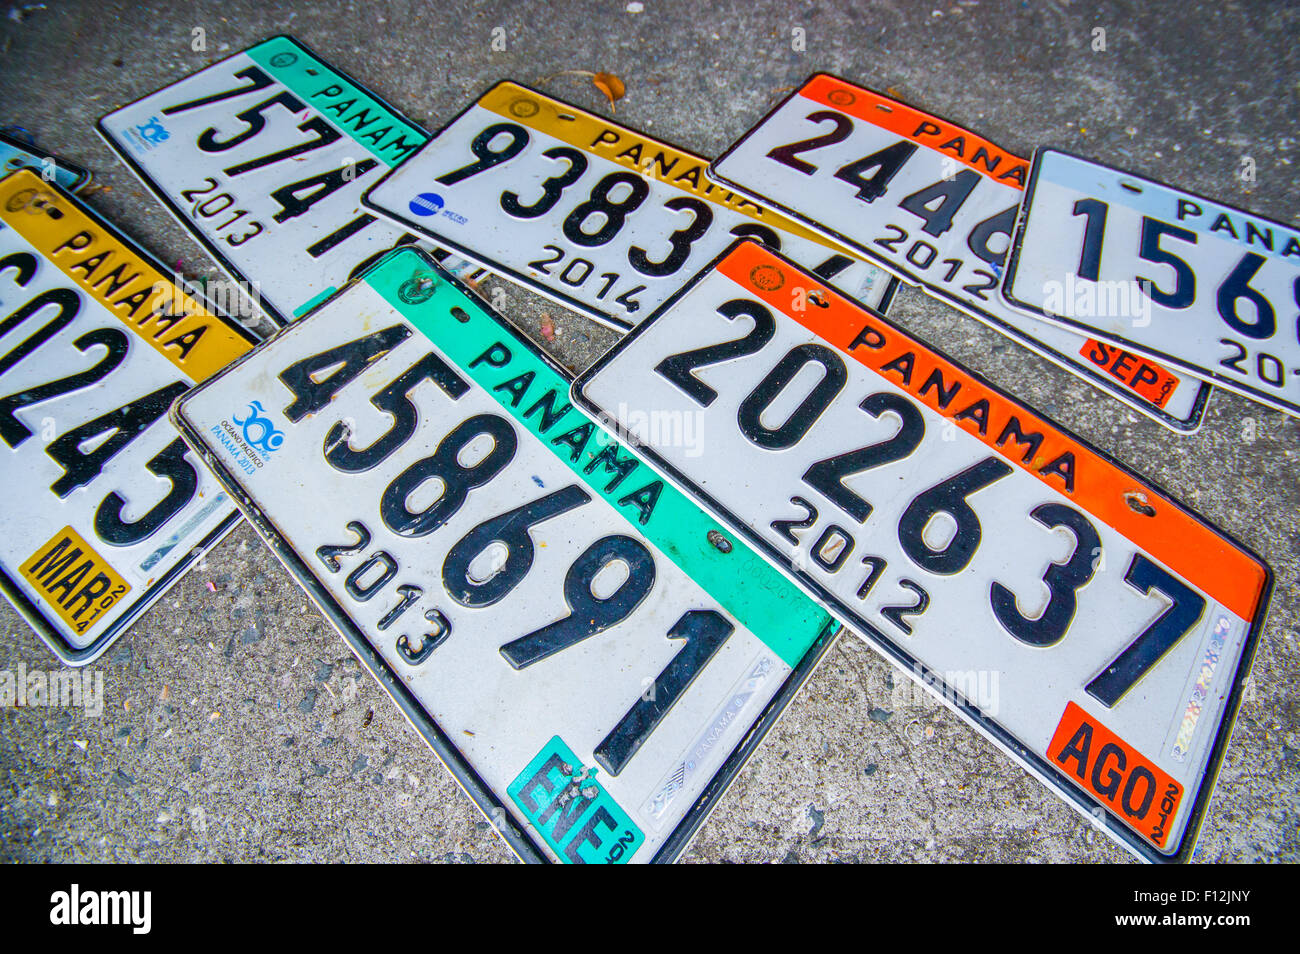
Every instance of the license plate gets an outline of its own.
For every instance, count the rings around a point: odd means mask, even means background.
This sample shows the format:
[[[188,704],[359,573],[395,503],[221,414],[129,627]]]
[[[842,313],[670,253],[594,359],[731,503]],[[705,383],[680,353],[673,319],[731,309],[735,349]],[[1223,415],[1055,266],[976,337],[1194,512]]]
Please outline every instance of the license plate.
[[[178,404],[176,418],[268,542],[521,858],[576,862],[624,862],[674,859],[836,632],[831,616],[568,403],[569,376],[416,249],[395,251],[328,302]]]
[[[91,175],[85,168],[45,152],[35,145],[25,143],[0,131],[0,178],[22,168],[31,169],[47,181],[53,181],[68,192],[76,192],[89,182]]]
[[[250,349],[255,339],[235,323],[208,312],[145,252],[79,201],[26,169],[0,180],[0,442],[0,472],[5,490],[0,508],[0,583],[8,599],[67,664],[80,665],[94,660],[213,543],[239,519],[234,506],[166,419],[167,407],[183,391]]]
[[[577,399],[802,584],[838,616],[1083,812],[1092,812],[1121,843],[1148,860],[1188,857],[1231,727],[1272,581],[1263,561],[1142,480],[925,344],[829,289],[789,261],[752,243],[737,245],[576,381]],[[664,427],[685,419],[708,439],[702,448],[686,449]],[[803,311],[791,305],[794,292],[812,303]]]
[[[1300,417],[1300,330],[1294,317],[1300,305],[1300,233],[1295,228],[1058,150],[1038,150],[1003,288],[1012,304],[1125,348],[1130,348],[1270,406]]]
[[[335,69],[290,37],[279,35],[104,116],[98,124],[100,134],[130,168],[276,323],[283,325],[335,291],[388,250],[416,238],[366,212],[360,205],[361,192],[426,142],[428,134],[348,76]]]
[[[690,276],[738,237],[751,236],[787,253],[842,289],[883,310],[893,295],[896,279],[837,245],[708,182],[704,175],[707,160],[510,81],[497,84],[440,131],[417,155],[365,195],[366,206],[560,303],[618,330],[628,330],[654,310]]]
[[[1195,431],[1203,417],[1210,389],[1201,382],[1017,311],[1003,301],[997,291],[1030,164],[970,132],[937,117],[839,79],[815,74],[711,165],[710,177],[825,232],[934,295],[1160,422],[1178,431]]]

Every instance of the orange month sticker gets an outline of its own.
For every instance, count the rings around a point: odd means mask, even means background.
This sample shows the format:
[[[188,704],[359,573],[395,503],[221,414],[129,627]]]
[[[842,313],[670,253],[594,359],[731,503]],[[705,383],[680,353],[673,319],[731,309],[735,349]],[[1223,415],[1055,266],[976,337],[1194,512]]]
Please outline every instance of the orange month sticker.
[[[1069,702],[1047,750],[1048,758],[1079,786],[1098,798],[1131,827],[1159,847],[1164,847],[1184,791],[1183,786],[1074,703]]]
[[[1154,362],[1118,347],[1088,338],[1078,353],[1158,408],[1163,408],[1180,381],[1178,377]]]
[[[1269,576],[1261,562],[1144,483],[1041,418],[1036,413],[940,355],[916,339],[750,240],[739,245],[718,264],[717,270],[749,294],[782,313],[949,420],[1006,459],[1058,491],[1247,622],[1255,616]]]

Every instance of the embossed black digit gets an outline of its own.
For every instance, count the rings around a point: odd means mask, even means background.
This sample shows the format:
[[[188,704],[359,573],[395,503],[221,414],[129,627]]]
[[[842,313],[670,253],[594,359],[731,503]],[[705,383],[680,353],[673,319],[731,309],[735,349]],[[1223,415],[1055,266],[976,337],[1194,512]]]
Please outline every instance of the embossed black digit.
[[[717,392],[694,375],[695,369],[757,353],[769,342],[775,333],[776,326],[772,313],[760,303],[749,299],[735,299],[720,305],[716,312],[729,320],[742,316],[752,319],[754,327],[741,338],[675,354],[665,358],[656,365],[654,370],[669,380],[701,406],[709,407],[717,397]]]
[[[171,115],[208,105],[269,87],[273,82],[270,76],[254,65],[233,73],[235,78],[250,80],[249,84],[160,109],[163,115]]]
[[[1019,205],[1008,208],[979,222],[971,231],[967,238],[967,245],[978,257],[996,268],[1000,268],[1007,257],[1007,247],[999,252],[992,251],[991,242],[996,235],[1006,235],[1009,243],[1014,226]]]
[[[80,309],[80,297],[75,290],[67,288],[54,288],[38,294],[0,322],[0,337],[4,336],[50,304],[58,309],[56,316],[0,358],[0,376],[5,373],[74,320]]]
[[[337,346],[295,362],[279,374],[279,378],[294,396],[294,400],[284,408],[284,414],[291,421],[296,423],[309,414],[317,412],[328,404],[337,392],[361,374],[373,363],[386,355],[410,336],[411,330],[403,324],[396,324],[361,338]],[[320,374],[341,365],[324,378],[317,380]]]
[[[60,497],[65,497],[77,488],[93,481],[110,460],[133,441],[146,429],[165,414],[173,401],[190,387],[185,383],[177,381],[68,431],[46,446],[46,453],[64,468],[65,473],[52,484],[50,489]],[[83,445],[98,438],[93,449],[87,452],[82,450]]]
[[[667,714],[734,631],[734,625],[717,610],[689,610],[669,629],[668,638],[685,642],[655,680],[649,691],[644,692],[594,750],[594,758],[612,776],[617,776],[649,738]]]
[[[915,143],[905,140],[900,141],[843,166],[835,172],[835,177],[857,188],[856,198],[869,203],[885,193],[890,182],[918,148]]]
[[[491,605],[506,597],[527,574],[534,560],[535,550],[529,530],[533,526],[584,505],[593,498],[575,483],[480,523],[452,547],[444,562],[442,576],[447,593],[461,605],[474,608]],[[484,550],[496,543],[502,544],[508,552],[504,563],[486,579],[476,580],[470,577],[470,565]]]
[[[276,104],[283,106],[290,113],[301,113],[305,107],[297,97],[287,91],[283,91],[237,114],[234,118],[240,120],[247,126],[246,130],[224,139],[219,138],[216,127],[209,127],[197,137],[196,144],[200,150],[211,153],[229,150],[247,141],[262,131],[268,123],[263,111]]]
[[[10,270],[16,271],[15,284],[25,287],[37,271],[38,263],[36,256],[27,252],[13,252],[0,259],[0,274]]]
[[[1206,602],[1202,596],[1139,552],[1134,557],[1125,575],[1125,581],[1141,593],[1149,594],[1154,590],[1169,598],[1171,605],[1154,621],[1094,679],[1086,687],[1086,691],[1104,705],[1112,707],[1192,629],[1204,613]]]
[[[1140,235],[1139,256],[1148,261],[1169,266],[1175,273],[1175,285],[1172,292],[1165,292],[1150,279],[1138,276],[1139,286],[1153,301],[1168,308],[1179,309],[1190,307],[1195,298],[1195,274],[1186,261],[1161,247],[1160,240],[1165,235],[1195,245],[1198,239],[1196,233],[1180,227],[1144,216]]]
[[[898,537],[906,555],[922,568],[938,575],[950,575],[960,572],[969,564],[981,540],[982,530],[979,519],[967,500],[969,496],[999,480],[1012,472],[1012,466],[994,457],[988,457],[919,494],[911,501],[899,520]],[[924,541],[923,530],[937,513],[946,513],[956,521],[956,531],[942,549],[933,549]]]
[[[899,202],[899,207],[923,220],[922,232],[938,238],[952,227],[954,217],[979,182],[979,173],[968,169],[958,172],[949,179],[941,180],[906,197]]]
[[[1222,320],[1233,329],[1249,338],[1260,340],[1270,338],[1276,330],[1275,311],[1267,298],[1248,284],[1267,260],[1257,253],[1247,252],[1220,285],[1216,297],[1217,310]],[[1237,302],[1242,299],[1248,300],[1254,308],[1255,313],[1253,321],[1245,321],[1238,315]]]
[[[360,602],[366,602],[379,592],[398,572],[398,563],[386,550],[378,550],[352,570],[345,580],[345,589],[355,599]],[[362,582],[363,577],[376,566],[382,567],[380,575],[367,584]]]
[[[990,603],[995,617],[1007,632],[1021,642],[1038,647],[1053,646],[1064,637],[1077,611],[1077,591],[1093,578],[1101,550],[1101,542],[1097,531],[1090,521],[1076,510],[1059,503],[1048,503],[1036,507],[1030,514],[1036,521],[1051,530],[1065,526],[1074,536],[1075,546],[1066,562],[1051,563],[1042,579],[1049,593],[1048,603],[1038,618],[1027,618],[1020,612],[1016,595],[1000,582],[993,582],[990,591]]]
[[[1084,198],[1076,201],[1072,208],[1073,216],[1086,216],[1086,224],[1076,273],[1081,278],[1092,281],[1098,281],[1105,226],[1109,209],[1108,204],[1094,198]]]
[[[102,380],[125,360],[129,347],[128,337],[123,330],[111,328],[92,329],[72,342],[83,353],[98,345],[106,349],[105,355],[90,368],[41,385],[30,387],[0,399],[0,435],[10,447],[17,447],[29,438],[32,432],[16,415],[16,411],[92,385]]]
[[[800,541],[793,531],[797,529],[806,529],[814,524],[818,516],[817,508],[803,497],[796,495],[790,497],[790,502],[805,510],[805,517],[798,519],[777,519],[770,522],[770,527],[796,547],[800,546]]]
[[[156,476],[168,480],[170,487],[163,499],[137,520],[130,521],[123,519],[122,512],[129,502],[115,491],[106,496],[96,511],[94,524],[96,533],[100,539],[113,546],[129,546],[148,538],[189,503],[198,490],[198,471],[186,458],[187,447],[181,439],[177,438],[146,463],[147,469]]]
[[[588,199],[577,206],[564,221],[562,229],[564,236],[575,244],[585,247],[597,247],[612,240],[622,228],[628,215],[637,209],[649,193],[649,186],[641,176],[628,172],[615,172],[607,175],[596,183]],[[592,215],[600,215],[604,221],[596,232],[588,233],[582,229]],[[624,198],[617,201],[611,200],[610,193],[620,185],[627,185],[630,191]]]
[[[772,450],[788,448],[799,442],[843,388],[847,380],[847,369],[837,353],[819,343],[805,343],[792,348],[755,387],[739,406],[737,420],[742,433],[756,445]],[[819,363],[824,371],[817,383],[779,427],[769,428],[761,420],[762,414],[806,364]]]
[[[507,419],[493,414],[478,414],[462,422],[441,441],[433,454],[414,462],[390,482],[381,495],[381,516],[388,527],[400,536],[419,537],[430,534],[446,523],[464,504],[470,490],[486,484],[510,463],[517,451],[517,435]],[[430,479],[437,479],[443,485],[439,498],[422,511],[414,512],[409,509],[407,498]],[[467,468],[457,459],[466,447],[485,434],[492,439],[492,450]]]
[[[562,145],[547,150],[541,154],[548,158],[567,161],[568,167],[560,175],[547,178],[540,185],[544,194],[535,203],[528,205],[521,204],[519,195],[512,191],[504,191],[500,198],[501,208],[512,217],[528,219],[542,216],[556,205],[567,187],[578,181],[586,171],[588,164],[586,157],[582,152]]]
[[[531,139],[528,133],[523,127],[513,123],[504,122],[490,125],[477,135],[471,143],[470,149],[477,161],[438,177],[435,181],[444,185],[453,185],[513,158],[523,150]],[[509,135],[510,141],[504,149],[493,151],[490,147],[491,142],[500,134]]]
[[[707,233],[713,221],[713,213],[707,204],[691,197],[676,197],[665,202],[663,207],[676,211],[689,211],[694,215],[691,224],[668,235],[670,253],[658,262],[650,260],[644,248],[633,246],[628,254],[630,264],[641,273],[657,277],[670,275],[679,270],[689,257],[693,244]]]
[[[624,621],[652,590],[656,575],[654,560],[647,548],[637,540],[623,535],[609,535],[594,542],[573,562],[565,576],[563,594],[570,611],[566,616],[501,646],[500,653],[515,669],[523,669]],[[622,562],[627,567],[627,576],[613,592],[603,599],[592,592],[593,583],[600,571],[617,562]]]
[[[866,521],[874,506],[844,484],[845,479],[868,470],[907,458],[914,452],[924,438],[925,429],[923,416],[912,402],[900,395],[890,392],[876,392],[862,401],[860,409],[873,417],[888,413],[899,418],[899,429],[888,439],[837,456],[816,461],[804,473],[803,480],[821,493],[860,523]]]
[[[358,520],[348,521],[346,528],[358,536],[357,542],[350,544],[326,544],[317,548],[316,555],[332,572],[337,573],[342,568],[338,558],[341,555],[358,553],[369,545],[372,538],[367,526]]]
[[[346,187],[379,165],[376,160],[364,159],[357,162],[346,164],[337,169],[325,171],[287,184],[271,192],[269,197],[282,208],[271,216],[276,223],[283,223],[306,213],[317,203],[339,190]]]
[[[907,618],[923,614],[928,607],[931,600],[927,590],[911,579],[904,578],[899,580],[899,586],[913,593],[916,597],[916,602],[906,605],[889,605],[881,607],[880,612],[883,617],[891,622],[906,634],[910,635],[913,631],[913,627]]]
[[[421,382],[427,380],[434,382],[452,399],[459,399],[468,389],[468,384],[436,353],[430,352],[369,399],[374,408],[393,416],[392,427],[364,449],[354,449],[350,442],[351,430],[342,422],[334,423],[324,438],[325,458],[334,468],[351,473],[361,472],[375,467],[404,444],[414,434],[418,421],[418,411],[409,394]]]
[[[311,117],[297,127],[299,131],[314,133],[316,138],[254,159],[248,160],[226,168],[224,172],[227,176],[234,177],[328,146],[341,139],[343,135],[321,117]],[[356,165],[354,179],[364,174],[360,163]],[[374,161],[368,161],[365,165],[367,171],[377,165]]]
[[[730,235],[740,238],[752,238],[769,248],[780,252],[782,246],[781,238],[776,231],[764,225],[756,223],[742,223],[730,229]]]
[[[812,175],[818,167],[799,158],[799,154],[842,142],[850,136],[854,128],[852,120],[837,112],[822,110],[810,113],[806,118],[808,121],[819,124],[830,121],[836,127],[830,132],[804,140],[775,147],[768,152],[767,156],[805,175]]]

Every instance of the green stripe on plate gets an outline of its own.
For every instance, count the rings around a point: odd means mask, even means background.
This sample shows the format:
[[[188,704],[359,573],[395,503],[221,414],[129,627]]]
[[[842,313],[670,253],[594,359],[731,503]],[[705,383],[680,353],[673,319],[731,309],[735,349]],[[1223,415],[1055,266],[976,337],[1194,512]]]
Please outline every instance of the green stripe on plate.
[[[293,313],[295,318],[301,317],[309,311],[333,295],[337,290],[337,286],[331,286],[326,289],[306,302],[294,309]]]
[[[285,37],[275,37],[249,49],[247,53],[258,65],[386,166],[394,167],[423,145],[429,139],[424,132],[379,102],[375,98]]]
[[[830,616],[749,547],[725,531],[693,501],[662,478],[639,457],[616,442],[568,400],[570,381],[537,356],[519,335],[497,323],[478,302],[442,275],[433,276],[431,260],[413,248],[392,252],[361,278],[451,359],[460,371],[484,388],[517,423],[534,434],[564,462],[586,487],[606,500],[661,551],[790,666],[795,667],[830,620]],[[417,290],[412,280],[425,275],[437,280],[428,299],[412,304],[402,299]],[[719,531],[733,546],[725,555],[708,541],[709,531]],[[611,459],[636,463],[621,479],[604,465]],[[547,427],[541,409],[533,409],[549,395],[554,413]],[[460,309],[464,322],[452,315],[452,308]],[[484,358],[490,353],[499,367]]]

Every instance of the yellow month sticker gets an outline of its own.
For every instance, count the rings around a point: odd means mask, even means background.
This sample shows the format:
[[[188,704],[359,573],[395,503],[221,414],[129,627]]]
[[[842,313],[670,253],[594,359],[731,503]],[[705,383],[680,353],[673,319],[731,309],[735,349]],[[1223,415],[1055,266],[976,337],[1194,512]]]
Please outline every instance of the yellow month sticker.
[[[22,576],[68,626],[78,633],[84,633],[129,591],[130,587],[106,561],[70,527],[65,527],[46,542],[19,568]]]

